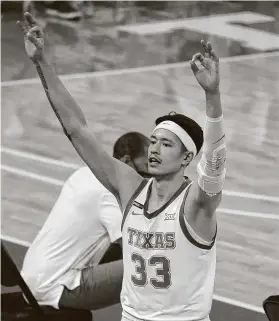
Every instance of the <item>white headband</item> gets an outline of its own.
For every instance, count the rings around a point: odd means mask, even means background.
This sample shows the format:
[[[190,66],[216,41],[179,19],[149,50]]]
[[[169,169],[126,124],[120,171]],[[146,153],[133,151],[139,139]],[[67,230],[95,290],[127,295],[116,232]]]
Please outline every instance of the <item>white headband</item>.
[[[172,121],[163,121],[157,125],[153,131],[153,133],[158,129],[165,129],[170,131],[174,133],[181,141],[188,151],[190,151],[194,153],[194,157],[196,156],[197,152],[197,150],[195,144],[192,139],[185,130],[174,122]]]

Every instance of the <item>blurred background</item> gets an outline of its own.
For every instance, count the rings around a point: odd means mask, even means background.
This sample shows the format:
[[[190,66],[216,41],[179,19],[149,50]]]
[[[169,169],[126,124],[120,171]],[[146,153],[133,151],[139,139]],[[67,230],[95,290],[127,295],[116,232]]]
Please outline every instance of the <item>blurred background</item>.
[[[205,101],[203,93],[192,74],[188,62],[196,52],[201,51],[200,40],[210,41],[220,58],[222,100],[228,146],[228,167],[223,199],[217,215],[219,227],[217,269],[212,317],[212,321],[266,321],[261,305],[268,295],[279,293],[278,275],[279,265],[278,233],[279,229],[279,108],[279,2],[274,1],[20,1],[1,1],[1,179],[2,194],[1,237],[6,243],[19,267],[27,247],[38,233],[55,201],[64,182],[74,170],[84,165],[62,131],[59,123],[50,107],[33,65],[26,56],[21,32],[15,22],[23,18],[23,12],[28,11],[33,14],[44,31],[46,56],[84,112],[92,131],[110,152],[118,136],[132,129],[149,135],[156,117],[171,111],[184,112],[203,126]],[[96,320],[120,320],[120,306],[97,313]],[[198,156],[187,171],[190,178],[195,179]]]
[[[138,31],[131,32],[125,26],[137,24],[168,22],[192,18],[246,12],[255,13],[249,17],[241,17],[230,22],[231,26],[246,26],[259,31],[265,31],[277,36],[279,32],[279,2],[273,1],[130,1],[1,1],[2,12],[1,16],[2,30],[1,38],[2,48],[2,81],[26,78],[35,76],[35,72],[24,53],[21,35],[18,31],[14,22],[22,17],[22,12],[28,10],[35,15],[44,30],[47,41],[46,47],[50,60],[55,66],[57,72],[62,74],[86,72],[143,66],[165,63],[186,61],[190,59],[193,53],[200,50],[199,40],[204,36],[211,41],[220,57],[225,57],[265,51],[279,50],[278,40],[265,46],[257,46],[256,42],[263,42],[263,38],[248,39],[244,42],[245,36],[231,28],[225,31],[218,27],[218,18],[211,20],[212,29],[207,35],[206,26],[199,26],[199,19],[192,22],[193,28],[185,27],[182,23],[176,22],[161,33],[154,29],[154,25],[149,26],[148,31],[142,33]]]

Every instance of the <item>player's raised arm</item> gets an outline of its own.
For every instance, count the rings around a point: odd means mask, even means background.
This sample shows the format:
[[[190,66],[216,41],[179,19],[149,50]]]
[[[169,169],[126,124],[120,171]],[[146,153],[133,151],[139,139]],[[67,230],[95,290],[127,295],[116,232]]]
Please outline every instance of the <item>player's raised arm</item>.
[[[128,200],[143,179],[133,169],[110,156],[103,147],[89,131],[85,118],[80,108],[64,86],[44,56],[44,39],[42,31],[30,13],[24,13],[25,21],[17,23],[23,32],[26,52],[35,65],[50,104],[62,126],[64,132],[75,148],[78,153],[101,183],[110,191],[111,191],[120,202],[121,206],[124,208]]]
[[[207,214],[212,215],[215,211],[221,200],[221,194],[226,172],[225,166],[226,156],[226,152],[225,135],[223,127],[223,115],[222,111],[219,87],[220,78],[219,75],[219,60],[216,54],[212,49],[211,44],[202,40],[201,43],[204,49],[205,54],[198,53],[194,55],[190,63],[193,72],[198,82],[205,92],[206,100],[206,117],[204,129],[204,142],[201,159],[197,167],[198,175],[198,182],[192,187],[196,194],[196,199],[200,208],[206,208]],[[195,65],[198,60],[200,66]]]

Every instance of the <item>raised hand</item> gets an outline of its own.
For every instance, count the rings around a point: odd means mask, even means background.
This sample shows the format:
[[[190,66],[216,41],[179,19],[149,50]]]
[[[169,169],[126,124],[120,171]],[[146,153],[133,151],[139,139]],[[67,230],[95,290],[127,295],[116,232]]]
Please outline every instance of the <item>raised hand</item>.
[[[204,56],[200,53],[196,53],[192,58],[190,62],[191,68],[198,82],[202,88],[206,91],[211,92],[215,92],[219,90],[219,84],[220,80],[219,73],[219,59],[212,48],[211,44],[208,41],[207,44],[204,40],[200,40],[205,52]],[[201,66],[199,68],[196,64],[196,60],[200,62]]]
[[[33,62],[39,61],[42,58],[44,46],[44,41],[43,32],[32,15],[29,13],[27,11],[24,15],[24,22],[20,21],[17,21],[17,25],[19,26],[22,31],[24,35],[25,49],[28,56]]]

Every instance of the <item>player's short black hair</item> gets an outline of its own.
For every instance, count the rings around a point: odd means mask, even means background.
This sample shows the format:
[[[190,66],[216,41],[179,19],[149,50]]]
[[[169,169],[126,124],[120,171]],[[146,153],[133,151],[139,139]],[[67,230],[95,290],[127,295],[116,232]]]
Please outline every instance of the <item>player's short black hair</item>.
[[[192,119],[182,114],[178,114],[174,112],[171,112],[167,115],[162,116],[158,118],[155,120],[156,126],[162,122],[167,120],[172,121],[174,122],[185,130],[192,139],[196,145],[197,153],[198,154],[203,144],[203,131],[201,127]]]
[[[119,159],[126,155],[128,155],[133,159],[144,154],[144,147],[149,146],[150,142],[149,138],[142,134],[138,132],[129,132],[125,134],[118,138],[114,145],[113,150],[113,157]]]

